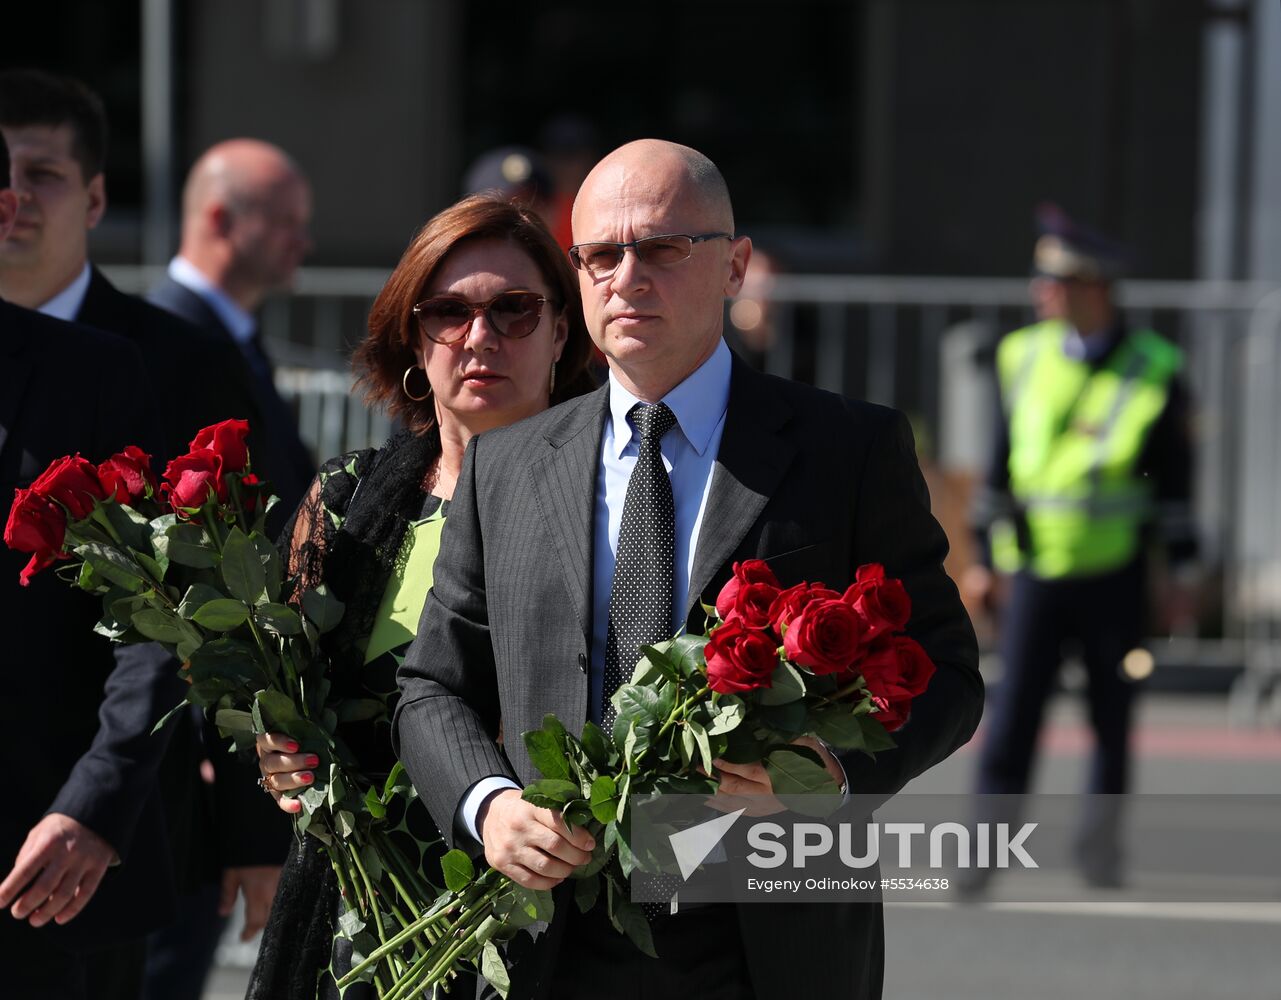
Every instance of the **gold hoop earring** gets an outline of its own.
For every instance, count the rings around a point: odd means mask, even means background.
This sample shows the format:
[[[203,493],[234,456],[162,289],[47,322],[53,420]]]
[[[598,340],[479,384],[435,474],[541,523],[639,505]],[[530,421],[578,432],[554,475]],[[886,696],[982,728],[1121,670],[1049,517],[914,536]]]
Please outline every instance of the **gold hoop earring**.
[[[426,393],[422,395],[414,395],[410,390],[408,384],[408,379],[411,373],[416,370],[423,370],[411,365],[406,369],[402,378],[402,388],[406,397],[413,401],[418,402],[426,400],[432,395],[432,391],[429,381]],[[424,377],[426,379],[425,371],[423,371]]]
[[[551,365],[549,384],[549,397],[554,393],[555,385],[556,365],[556,361],[554,360]]]

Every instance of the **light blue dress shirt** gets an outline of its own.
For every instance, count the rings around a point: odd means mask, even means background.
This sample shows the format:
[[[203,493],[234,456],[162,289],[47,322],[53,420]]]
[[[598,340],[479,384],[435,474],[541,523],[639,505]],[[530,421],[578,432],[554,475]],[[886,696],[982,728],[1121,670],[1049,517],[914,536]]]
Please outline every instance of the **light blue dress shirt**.
[[[39,312],[62,321],[74,321],[82,306],[91,281],[91,269],[87,260],[78,275],[61,291],[35,309]]]
[[[182,256],[175,256],[168,266],[167,273],[172,280],[198,295],[216,314],[238,345],[243,345],[253,338],[257,325],[253,315],[246,311],[192,263]]]

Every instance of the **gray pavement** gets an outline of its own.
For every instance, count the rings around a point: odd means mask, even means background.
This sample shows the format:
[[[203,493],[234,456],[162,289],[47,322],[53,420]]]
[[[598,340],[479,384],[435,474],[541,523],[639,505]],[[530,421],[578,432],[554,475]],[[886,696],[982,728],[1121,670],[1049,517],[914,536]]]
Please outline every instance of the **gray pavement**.
[[[1271,904],[1119,904],[1102,894],[1083,904],[1021,904],[887,903],[885,1000],[1281,1000],[1281,898]],[[1135,738],[1136,759],[1135,788],[1137,793],[1281,794],[1281,730],[1230,728],[1226,696],[1152,694],[1140,702]],[[1080,700],[1062,696],[1055,703],[1044,735],[1036,791],[1072,792],[1080,789],[1089,750],[1089,732]],[[971,745],[912,783],[910,792],[964,792],[970,788],[975,756]],[[239,1000],[244,994],[248,970],[224,964],[212,980],[203,1000]],[[223,949],[225,962],[251,962],[252,949]]]

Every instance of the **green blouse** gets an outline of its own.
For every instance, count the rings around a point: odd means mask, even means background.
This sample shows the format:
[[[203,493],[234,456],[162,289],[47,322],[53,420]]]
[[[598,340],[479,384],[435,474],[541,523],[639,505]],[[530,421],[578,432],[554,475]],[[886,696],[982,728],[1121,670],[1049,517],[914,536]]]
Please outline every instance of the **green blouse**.
[[[433,580],[433,565],[439,550],[441,533],[444,523],[444,507],[442,503],[432,514],[409,525],[392,574],[385,589],[367,645],[364,662],[368,664],[385,653],[406,646],[415,636],[427,595]]]

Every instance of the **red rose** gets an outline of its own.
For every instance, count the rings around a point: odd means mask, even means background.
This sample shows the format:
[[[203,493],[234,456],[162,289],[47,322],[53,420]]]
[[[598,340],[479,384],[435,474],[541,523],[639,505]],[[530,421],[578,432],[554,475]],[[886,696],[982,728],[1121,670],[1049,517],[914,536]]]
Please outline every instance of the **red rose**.
[[[849,604],[838,598],[810,601],[790,624],[784,637],[784,648],[788,659],[798,665],[809,668],[814,674],[831,674],[846,670],[857,657],[867,637],[867,625]]]
[[[924,692],[935,670],[933,663],[919,643],[907,636],[882,636],[871,647],[861,661],[851,667],[851,673],[861,673],[873,698],[879,697],[890,700],[905,699],[909,701]]]
[[[733,564],[733,574],[722,589],[716,600],[716,609],[722,620],[727,620],[734,608],[740,590],[746,585],[755,583],[766,584],[777,589],[780,585],[773,571],[762,559],[753,559]]]
[[[78,454],[55,460],[32,484],[31,491],[42,497],[56,502],[65,507],[73,520],[80,520],[89,516],[94,508],[94,500],[106,499],[106,492],[99,480],[94,466]]]
[[[768,615],[777,633],[781,634],[809,603],[818,600],[835,600],[840,598],[840,594],[827,588],[821,583],[810,584],[801,583],[782,591],[774,600],[769,610]]]
[[[845,591],[844,600],[851,604],[867,623],[872,636],[903,629],[911,616],[911,601],[900,580],[886,577],[883,566],[875,563],[859,567],[856,576],[856,582]]]
[[[158,486],[150,464],[151,457],[136,446],[131,445],[98,466],[98,476],[109,497],[113,495],[118,503],[132,504],[158,492]]]
[[[227,494],[220,459],[216,453],[209,449],[198,449],[172,460],[165,470],[163,490],[171,506],[177,512],[201,507],[209,500],[211,491],[217,501],[226,502]]]
[[[709,688],[720,693],[737,693],[770,686],[773,673],[779,663],[776,643],[762,632],[748,627],[741,619],[732,619],[714,630],[704,650]]]
[[[761,630],[768,629],[772,623],[770,611],[774,601],[779,596],[779,589],[768,583],[747,583],[740,586],[728,615],[722,616],[727,620],[740,620],[750,628]]]
[[[21,585],[28,586],[33,575],[45,568],[61,557],[66,524],[66,514],[57,504],[29,489],[18,489],[4,531],[4,541],[12,550],[33,553],[32,558],[21,572],[19,578]]]
[[[191,452],[208,448],[221,459],[223,475],[242,472],[248,464],[248,450],[246,444],[246,439],[249,432],[249,424],[246,420],[228,419],[200,430],[190,444]]]

